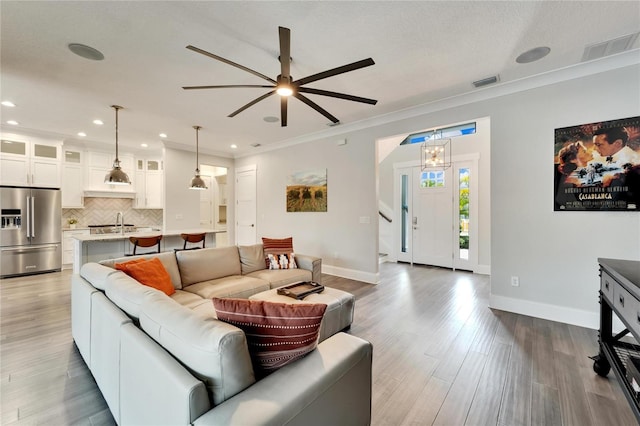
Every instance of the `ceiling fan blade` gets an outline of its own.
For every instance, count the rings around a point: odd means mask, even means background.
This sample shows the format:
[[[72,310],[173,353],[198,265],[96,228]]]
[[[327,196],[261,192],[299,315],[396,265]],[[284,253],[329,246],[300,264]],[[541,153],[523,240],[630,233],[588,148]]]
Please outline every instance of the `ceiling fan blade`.
[[[243,70],[256,76],[276,84],[276,81],[263,74],[260,73],[244,66],[211,53],[191,45],[187,45],[186,48],[193,51],[209,57],[238,68]]]
[[[233,117],[250,107],[257,103],[274,94],[276,90],[273,90],[255,99],[237,110],[231,113],[228,117]]]
[[[279,58],[281,63],[281,73],[282,77],[289,78],[290,74],[290,29],[283,27],[279,27],[280,54]]]
[[[372,58],[366,59],[349,64],[329,70],[316,74],[302,78],[293,82],[294,83],[299,86],[330,77],[362,68],[369,66],[376,64],[375,63]]]
[[[359,97],[347,94],[340,93],[324,90],[305,87],[299,87],[298,92],[314,94],[343,99],[347,100],[375,105],[377,104],[377,100],[367,98]]]
[[[259,85],[210,85],[208,86],[185,86],[181,87],[185,90],[206,89],[231,88],[272,88],[275,86]]]
[[[300,93],[297,93],[293,95],[298,99],[312,108],[327,118],[334,123],[338,123],[339,120],[314,102],[309,99]]]
[[[281,100],[281,127],[286,127],[287,125],[287,101],[288,97],[282,95]]]

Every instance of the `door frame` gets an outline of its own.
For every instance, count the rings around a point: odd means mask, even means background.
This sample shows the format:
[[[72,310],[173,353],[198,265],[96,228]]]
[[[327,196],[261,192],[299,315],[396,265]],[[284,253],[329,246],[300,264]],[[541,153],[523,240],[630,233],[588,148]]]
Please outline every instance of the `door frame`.
[[[236,205],[235,214],[235,245],[242,244],[247,245],[256,243],[257,233],[257,165],[256,164],[235,168],[235,201]],[[239,196],[241,189],[239,183],[239,177],[246,174],[250,175],[253,174],[254,185],[254,190],[252,195],[253,199],[252,207],[252,211],[242,210],[243,209],[247,209],[247,203],[240,203],[241,200]],[[240,233],[239,217],[249,217],[252,224],[253,232],[253,241],[239,241]]]
[[[453,269],[460,269],[471,270],[475,273],[478,268],[479,229],[479,200],[478,196],[479,184],[479,171],[478,166],[480,157],[480,153],[472,153],[452,156],[452,167],[455,168],[457,163],[464,162],[470,162],[473,171],[472,178],[470,182],[470,207],[469,236],[470,240],[469,253],[469,260],[464,262],[464,267],[460,262],[456,262],[457,256],[454,256]],[[402,169],[406,169],[421,166],[420,160],[393,163],[393,198],[394,220],[396,224],[401,224],[401,207],[400,203],[401,183],[400,177]],[[392,261],[398,261],[398,257],[401,244],[401,234],[400,225],[393,227],[393,244]],[[452,232],[452,238],[454,238],[454,249],[458,247],[458,232]],[[454,206],[459,204],[459,193],[454,190]],[[454,223],[458,224],[458,209],[454,208]],[[409,238],[409,249],[413,252],[413,238]],[[411,217],[413,210],[413,206],[409,206],[409,216]],[[458,180],[457,176],[452,178],[455,184]]]

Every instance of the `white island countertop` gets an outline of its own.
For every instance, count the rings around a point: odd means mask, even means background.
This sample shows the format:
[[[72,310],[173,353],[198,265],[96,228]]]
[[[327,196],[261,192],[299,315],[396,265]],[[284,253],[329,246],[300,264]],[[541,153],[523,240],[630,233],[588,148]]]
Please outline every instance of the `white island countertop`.
[[[80,241],[113,241],[127,239],[130,237],[141,237],[154,236],[160,234],[164,236],[179,236],[183,233],[196,234],[201,233],[214,234],[227,232],[226,230],[222,230],[199,228],[192,228],[194,229],[168,230],[162,230],[138,232],[125,232],[124,234],[118,233],[95,234],[83,235],[73,235],[70,237]]]

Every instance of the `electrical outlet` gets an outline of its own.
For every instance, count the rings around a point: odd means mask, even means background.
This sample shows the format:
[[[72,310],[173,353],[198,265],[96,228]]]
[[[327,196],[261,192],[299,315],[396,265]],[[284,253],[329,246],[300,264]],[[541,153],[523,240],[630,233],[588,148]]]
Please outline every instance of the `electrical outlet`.
[[[511,285],[515,287],[518,287],[519,285],[519,277],[517,276],[512,276],[511,279]]]

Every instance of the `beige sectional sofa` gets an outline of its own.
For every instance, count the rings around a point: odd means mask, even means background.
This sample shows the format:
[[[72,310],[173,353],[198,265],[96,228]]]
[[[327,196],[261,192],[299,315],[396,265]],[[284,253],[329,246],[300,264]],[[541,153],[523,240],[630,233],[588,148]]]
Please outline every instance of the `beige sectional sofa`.
[[[309,256],[295,255],[299,270],[266,270],[261,244],[244,247],[227,247],[162,253],[143,257],[157,257],[168,272],[176,292],[170,296],[156,289],[143,285],[124,273],[113,268],[115,263],[136,258],[130,257],[82,265],[80,274],[72,276],[72,335],[82,356],[89,367],[116,421],[119,425],[166,424],[222,425],[227,424],[369,424],[371,412],[371,371],[372,349],[370,343],[345,333],[338,333],[321,342],[313,352],[263,379],[256,381],[244,333],[240,329],[216,319],[211,297],[245,298],[260,292],[298,281],[320,281],[321,259]]]

